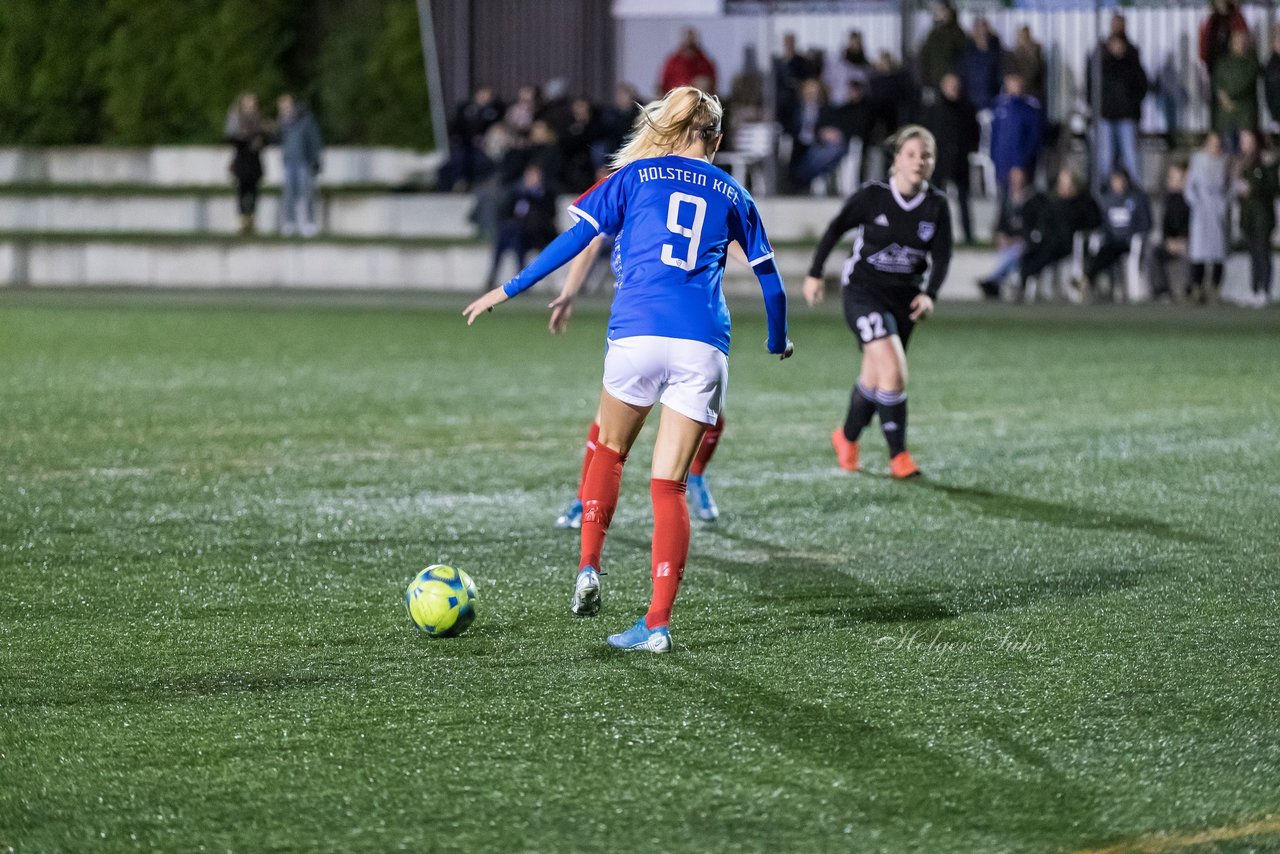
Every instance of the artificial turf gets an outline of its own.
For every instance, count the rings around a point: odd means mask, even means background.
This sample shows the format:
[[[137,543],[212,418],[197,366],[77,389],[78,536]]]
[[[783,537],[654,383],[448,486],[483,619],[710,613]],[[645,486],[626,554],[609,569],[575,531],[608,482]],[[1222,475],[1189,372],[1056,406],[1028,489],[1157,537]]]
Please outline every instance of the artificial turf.
[[[669,656],[612,654],[602,640],[642,612],[648,593],[647,433],[632,456],[606,552],[605,607],[596,620],[568,615],[577,537],[549,524],[572,491],[600,377],[603,308],[581,308],[568,338],[548,337],[540,298],[505,306],[466,329],[458,298],[6,292],[0,304],[0,850],[876,851],[1276,850],[1280,836],[1280,314],[1224,310],[943,306],[912,342],[910,446],[927,476],[907,484],[886,478],[883,438],[866,434],[863,474],[839,471],[827,440],[846,403],[856,351],[834,304],[813,312],[792,303],[797,357],[783,364],[763,353],[764,325],[751,300],[738,301],[725,439],[708,475],[724,514],[716,526],[696,524]],[[479,582],[479,619],[463,638],[435,642],[416,634],[403,613],[402,588],[418,568],[437,561],[461,566]]]

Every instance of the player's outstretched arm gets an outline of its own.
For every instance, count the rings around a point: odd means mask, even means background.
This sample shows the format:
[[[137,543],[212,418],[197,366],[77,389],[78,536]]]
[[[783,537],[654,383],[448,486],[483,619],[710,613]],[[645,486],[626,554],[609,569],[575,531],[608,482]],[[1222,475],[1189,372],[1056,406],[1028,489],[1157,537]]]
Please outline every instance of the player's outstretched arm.
[[[531,264],[500,288],[491,291],[467,306],[463,313],[469,326],[482,313],[529,288],[581,252],[597,233],[594,228],[583,220],[579,220],[573,227],[561,234],[546,247]]]
[[[552,334],[560,334],[566,331],[572,315],[574,299],[584,283],[595,259],[602,250],[609,245],[609,237],[599,233],[588,245],[587,249],[577,255],[569,264],[566,276],[559,294],[548,306],[552,311],[548,326],[549,330]]]

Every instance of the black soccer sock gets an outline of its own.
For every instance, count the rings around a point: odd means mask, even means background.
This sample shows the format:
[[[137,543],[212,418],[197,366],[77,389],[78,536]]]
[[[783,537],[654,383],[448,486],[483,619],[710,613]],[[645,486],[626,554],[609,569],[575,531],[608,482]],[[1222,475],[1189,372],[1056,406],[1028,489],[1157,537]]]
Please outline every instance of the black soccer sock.
[[[875,400],[876,391],[863,385],[859,380],[851,392],[850,406],[844,423],[843,430],[846,439],[850,441],[857,441],[860,434],[876,414],[877,408]]]
[[[907,396],[905,391],[896,392],[883,390],[876,390],[875,401],[881,424],[889,449],[890,458],[894,457],[906,450],[907,407]]]

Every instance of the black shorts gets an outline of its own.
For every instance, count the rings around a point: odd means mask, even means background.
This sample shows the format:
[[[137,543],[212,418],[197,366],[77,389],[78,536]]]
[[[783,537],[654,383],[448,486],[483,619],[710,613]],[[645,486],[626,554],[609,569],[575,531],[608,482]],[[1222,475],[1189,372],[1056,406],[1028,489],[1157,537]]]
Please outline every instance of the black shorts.
[[[910,318],[911,302],[919,292],[905,287],[888,290],[851,283],[842,288],[843,307],[846,323],[857,338],[861,350],[867,343],[896,335],[900,337],[905,352],[915,324]]]

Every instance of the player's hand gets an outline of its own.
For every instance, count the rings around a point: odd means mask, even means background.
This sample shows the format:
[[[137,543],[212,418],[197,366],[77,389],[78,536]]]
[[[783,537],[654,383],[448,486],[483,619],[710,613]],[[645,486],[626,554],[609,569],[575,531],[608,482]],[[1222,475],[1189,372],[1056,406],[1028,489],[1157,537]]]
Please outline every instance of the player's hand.
[[[803,281],[802,291],[808,305],[812,307],[822,302],[825,295],[825,284],[822,278],[810,276],[806,276]]]
[[[549,304],[551,315],[548,326],[550,332],[554,335],[561,334],[566,331],[573,312],[573,296],[561,294]]]
[[[928,295],[923,292],[914,297],[910,304],[911,311],[909,315],[910,319],[914,321],[927,317],[932,314],[934,307],[933,299]]]
[[[478,316],[487,311],[491,311],[495,306],[504,302],[509,298],[501,286],[486,293],[478,299],[469,304],[463,311],[468,326],[472,325]]]

